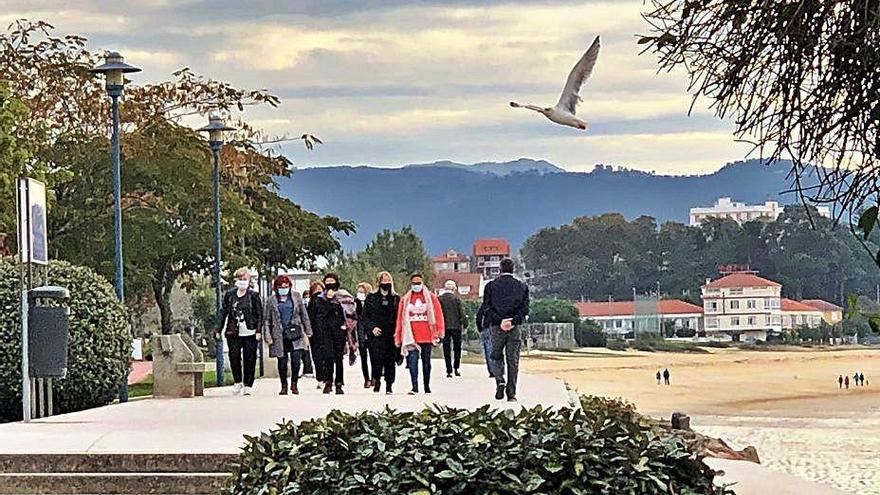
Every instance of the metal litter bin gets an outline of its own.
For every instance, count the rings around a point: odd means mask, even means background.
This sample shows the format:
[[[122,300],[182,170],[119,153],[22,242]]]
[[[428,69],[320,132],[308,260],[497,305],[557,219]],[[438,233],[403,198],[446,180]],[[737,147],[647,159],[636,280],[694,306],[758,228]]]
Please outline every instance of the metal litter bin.
[[[31,378],[62,378],[66,375],[69,334],[69,291],[65,288],[54,286],[41,286],[28,291],[28,347],[29,373]]]

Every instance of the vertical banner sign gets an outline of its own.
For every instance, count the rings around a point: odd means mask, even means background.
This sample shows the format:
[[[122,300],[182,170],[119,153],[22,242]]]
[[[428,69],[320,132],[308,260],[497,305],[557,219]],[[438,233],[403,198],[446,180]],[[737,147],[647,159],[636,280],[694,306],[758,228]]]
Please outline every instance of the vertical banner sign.
[[[33,179],[27,179],[28,187],[29,230],[28,234],[30,257],[30,262],[43,265],[48,264],[46,191],[45,184]]]

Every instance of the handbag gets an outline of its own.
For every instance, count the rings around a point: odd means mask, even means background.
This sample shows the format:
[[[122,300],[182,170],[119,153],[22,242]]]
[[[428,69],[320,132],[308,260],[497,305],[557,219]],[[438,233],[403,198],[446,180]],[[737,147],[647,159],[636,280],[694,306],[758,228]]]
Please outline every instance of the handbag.
[[[292,324],[290,328],[283,329],[282,333],[284,340],[295,341],[300,340],[304,335],[301,326],[296,324]]]

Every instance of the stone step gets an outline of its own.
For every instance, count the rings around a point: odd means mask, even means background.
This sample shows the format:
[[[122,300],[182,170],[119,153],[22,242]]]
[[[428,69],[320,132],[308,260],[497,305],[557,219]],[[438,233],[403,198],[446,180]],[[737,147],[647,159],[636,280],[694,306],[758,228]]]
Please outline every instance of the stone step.
[[[203,495],[219,493],[227,481],[228,473],[94,473],[82,472],[78,473],[8,473],[0,474],[0,495],[29,495],[33,494],[56,495],[106,494],[111,495],[136,494],[143,495],[173,494],[182,495]]]
[[[84,454],[0,454],[0,473],[16,474],[29,473],[227,473],[231,470],[230,466],[238,457],[234,454],[124,454],[82,453]]]

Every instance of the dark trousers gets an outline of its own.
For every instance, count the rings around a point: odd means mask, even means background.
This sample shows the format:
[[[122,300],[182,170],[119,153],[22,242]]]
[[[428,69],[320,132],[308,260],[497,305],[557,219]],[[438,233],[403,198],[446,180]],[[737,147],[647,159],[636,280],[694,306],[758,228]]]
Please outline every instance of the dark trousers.
[[[320,381],[340,385],[344,385],[344,369],[343,365],[344,357],[342,353],[333,352],[332,355],[320,360],[315,360],[316,378]]]
[[[461,329],[451,328],[446,328],[446,335],[443,340],[443,352],[447,374],[452,374],[454,369],[456,371],[460,368],[462,341],[462,333]]]
[[[419,361],[421,357],[423,372],[423,379],[426,390],[430,387],[431,363],[431,355],[433,348],[433,344],[428,343],[424,344],[418,344],[419,348],[410,350],[407,356],[407,366],[409,369],[412,385],[412,390],[418,392],[418,388]]]
[[[361,367],[363,376],[365,381],[371,380],[370,365],[370,360],[368,347],[366,343],[359,343],[359,356],[361,363]]]
[[[300,366],[306,350],[300,349],[294,349],[293,343],[289,340],[285,339],[283,343],[283,355],[277,358],[278,371],[282,387],[285,391],[288,387],[288,362],[291,366],[291,382],[296,384],[299,378]]]
[[[397,349],[393,347],[389,349],[380,349],[378,344],[370,346],[369,354],[371,359],[372,379],[376,384],[383,376],[385,379],[387,387],[394,383],[396,376],[396,367]]]
[[[235,383],[244,383],[245,386],[252,387],[255,379],[255,368],[257,357],[257,341],[255,336],[244,337],[234,336],[227,339],[229,350],[229,359],[232,370],[233,378]]]
[[[521,345],[521,332],[519,327],[514,327],[508,332],[503,331],[499,326],[494,326],[490,328],[492,347],[491,359],[494,360],[495,368],[495,377],[497,386],[505,386],[506,393],[508,398],[516,397],[516,388],[518,375]],[[505,363],[507,368],[507,378],[505,382]]]
[[[307,375],[314,374],[314,370],[313,365],[310,349],[305,349],[302,355],[303,374]]]

